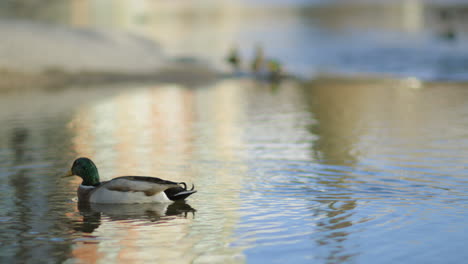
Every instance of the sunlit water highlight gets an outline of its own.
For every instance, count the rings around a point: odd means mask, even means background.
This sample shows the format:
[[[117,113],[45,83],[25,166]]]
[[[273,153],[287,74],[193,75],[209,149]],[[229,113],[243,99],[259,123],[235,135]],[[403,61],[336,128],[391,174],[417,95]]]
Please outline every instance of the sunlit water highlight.
[[[468,191],[467,171],[468,143],[468,89],[455,85],[425,85],[420,89],[412,89],[399,82],[345,82],[325,80],[303,85],[287,81],[275,89],[261,83],[231,79],[204,87],[192,88],[175,85],[125,85],[118,87],[85,88],[77,87],[52,92],[6,93],[0,97],[0,209],[0,258],[2,263],[50,262],[93,263],[125,262],[166,263],[309,263],[316,261],[323,263],[462,263],[468,256],[466,250]],[[149,175],[196,184],[198,191],[185,204],[122,206],[77,206],[75,192],[79,179],[63,180],[58,177],[77,156],[87,156],[96,161],[104,180],[123,174]]]

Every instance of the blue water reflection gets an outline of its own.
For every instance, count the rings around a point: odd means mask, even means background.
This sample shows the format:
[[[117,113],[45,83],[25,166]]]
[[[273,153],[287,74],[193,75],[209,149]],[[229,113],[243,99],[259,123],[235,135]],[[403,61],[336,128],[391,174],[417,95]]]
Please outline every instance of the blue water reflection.
[[[315,261],[333,263],[364,262],[394,263],[400,261],[409,261],[413,263],[425,263],[430,259],[436,263],[440,261],[456,262],[463,248],[463,237],[468,227],[464,222],[468,198],[463,157],[467,156],[465,133],[452,125],[466,122],[466,116],[459,111],[466,108],[462,102],[440,100],[434,96],[443,92],[439,87],[417,92],[417,97],[406,97],[406,119],[415,113],[421,120],[412,120],[416,125],[407,123],[402,127],[402,116],[390,112],[403,110],[391,107],[392,103],[384,101],[395,91],[360,84],[354,85],[349,84],[337,85],[331,90],[329,86],[315,83],[307,92],[311,99],[312,113],[317,121],[301,122],[304,117],[303,112],[286,112],[286,105],[274,106],[283,110],[282,115],[288,115],[291,123],[302,124],[313,132],[308,141],[297,140],[299,132],[279,128],[283,124],[276,118],[265,118],[260,126],[267,128],[257,134],[267,134],[271,131],[282,131],[272,139],[266,141],[261,152],[254,150],[249,165],[249,176],[245,182],[246,188],[242,191],[243,215],[236,233],[238,238],[234,245],[246,247],[247,259],[257,263],[267,258],[274,263],[289,261],[304,263]],[[425,106],[446,105],[455,113],[438,113],[426,119],[434,110],[424,113],[420,112]],[[373,101],[351,96],[350,93],[360,93],[362,98],[374,93]],[[284,134],[296,139],[288,144],[280,144]],[[449,130],[438,126],[452,120]],[[296,153],[296,159],[289,159],[288,152]],[[300,159],[303,152],[307,152],[310,158]],[[436,135],[432,133],[443,129],[446,133]],[[445,247],[445,243],[454,243],[453,247]],[[382,125],[388,135],[382,135]],[[256,110],[262,109],[262,105],[255,105]],[[272,105],[264,110],[270,113]],[[414,230],[410,229],[412,225],[419,226]]]

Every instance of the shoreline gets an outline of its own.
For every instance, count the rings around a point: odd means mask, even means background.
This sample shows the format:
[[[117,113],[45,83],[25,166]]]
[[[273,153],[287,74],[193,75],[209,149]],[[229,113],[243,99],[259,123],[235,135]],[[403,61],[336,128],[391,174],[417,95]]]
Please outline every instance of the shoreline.
[[[174,83],[184,85],[188,87],[195,87],[204,85],[224,79],[231,78],[250,78],[256,80],[252,77],[247,75],[237,76],[229,73],[217,72],[208,67],[199,67],[193,66],[187,66],[167,67],[151,73],[139,73],[97,72],[87,72],[69,73],[58,70],[50,70],[40,73],[29,73],[7,70],[0,70],[0,92],[32,90],[39,89],[59,89],[77,85],[87,86],[94,85],[102,85],[132,83]],[[398,86],[405,86],[409,88],[418,89],[428,86],[434,85],[463,86],[468,85],[468,81],[426,81],[411,77],[398,77],[386,75],[372,75],[368,74],[358,75],[354,75],[332,74],[328,73],[326,74],[319,74],[309,79],[301,79],[291,75],[286,76],[285,79],[294,81],[305,84],[322,83],[338,83],[351,84],[355,85],[360,83],[391,84]]]
[[[108,72],[84,72],[71,73],[58,70],[50,70],[40,73],[31,73],[7,70],[0,70],[0,91],[18,91],[34,89],[58,89],[73,85],[86,85],[106,84],[136,82],[139,83],[151,82],[162,83],[177,83],[189,86],[199,86],[220,79],[220,74],[215,72],[208,68],[196,67],[192,67],[188,68],[182,67],[177,68],[173,67],[166,67],[152,73],[130,73]]]

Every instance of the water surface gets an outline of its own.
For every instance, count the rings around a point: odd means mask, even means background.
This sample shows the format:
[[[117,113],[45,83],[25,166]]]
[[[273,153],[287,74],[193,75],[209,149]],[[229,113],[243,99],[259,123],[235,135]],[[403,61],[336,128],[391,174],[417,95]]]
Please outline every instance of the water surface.
[[[53,262],[82,263],[134,262],[185,263],[310,263],[315,261],[322,263],[461,263],[468,257],[466,250],[468,191],[467,169],[468,145],[468,91],[464,85],[424,84],[417,89],[405,82],[319,80],[305,84],[286,82],[275,88],[251,80],[230,79],[197,88],[171,84],[130,84],[105,87],[70,87],[62,90],[11,92],[0,95],[0,223],[0,258],[2,263]],[[194,183],[199,191],[184,204],[123,206],[79,206],[76,201],[76,189],[80,179],[59,179],[78,156],[87,156],[97,162],[103,181],[118,175],[152,175],[173,180]]]

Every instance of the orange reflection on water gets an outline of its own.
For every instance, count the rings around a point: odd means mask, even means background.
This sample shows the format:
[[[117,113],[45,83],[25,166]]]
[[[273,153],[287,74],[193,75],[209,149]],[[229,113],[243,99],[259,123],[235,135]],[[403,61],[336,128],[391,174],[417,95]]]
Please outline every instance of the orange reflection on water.
[[[119,92],[103,100],[88,104],[78,110],[69,126],[73,136],[73,151],[79,156],[88,156],[95,160],[104,181],[120,175],[150,175],[176,181],[195,183],[199,192],[189,200],[195,206],[200,203],[208,203],[211,214],[198,216],[198,226],[210,229],[210,236],[201,237],[192,230],[197,223],[192,219],[183,217],[165,216],[154,222],[147,222],[147,212],[143,212],[142,218],[117,221],[107,218],[105,211],[99,226],[92,232],[101,242],[91,245],[75,244],[76,249],[72,254],[75,259],[85,259],[93,255],[89,252],[107,252],[103,255],[94,256],[103,261],[133,262],[150,261],[172,262],[177,261],[190,262],[197,257],[193,248],[219,248],[225,252],[224,245],[228,244],[238,218],[237,204],[229,204],[230,210],[224,210],[226,197],[238,201],[239,192],[235,191],[240,189],[244,167],[240,163],[239,149],[243,149],[243,132],[239,124],[246,118],[242,105],[245,100],[245,90],[236,88],[231,81],[224,81],[211,88],[190,89],[174,85],[163,85],[155,87],[138,87]],[[211,167],[198,162],[207,160],[220,161],[237,164],[235,174],[230,167]],[[220,214],[229,221],[213,221],[212,217],[218,219]],[[111,253],[108,240],[113,241]],[[78,185],[78,179],[71,184]],[[210,222],[209,226],[204,225],[205,222]]]
[[[124,93],[79,110],[69,126],[75,135],[73,141],[75,152],[80,156],[88,156],[92,158],[113,175],[129,174],[164,175],[166,171],[161,170],[164,166],[177,164],[191,158],[192,136],[193,111],[193,90],[183,89],[177,86],[163,86],[155,89],[147,88],[142,88],[138,90]],[[187,176],[187,171],[179,171],[170,177],[179,177],[183,178]],[[103,174],[103,179],[110,178]]]
[[[75,258],[77,263],[97,263],[99,259],[103,257],[104,254],[99,252],[98,243],[99,242],[80,242],[75,245],[75,246],[71,253],[74,258]]]

